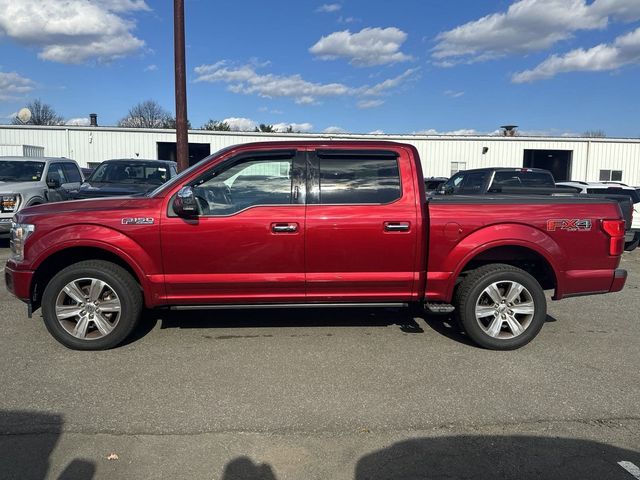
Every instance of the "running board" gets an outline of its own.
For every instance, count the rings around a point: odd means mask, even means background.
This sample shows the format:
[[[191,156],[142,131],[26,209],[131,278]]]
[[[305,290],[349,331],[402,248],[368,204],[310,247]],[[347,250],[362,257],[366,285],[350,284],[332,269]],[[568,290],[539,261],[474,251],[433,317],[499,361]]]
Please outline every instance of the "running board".
[[[170,306],[169,309],[174,310],[200,310],[223,309],[273,309],[296,308],[333,308],[337,307],[348,308],[403,308],[408,307],[408,303],[303,303],[297,304],[224,304],[202,305],[178,305]]]

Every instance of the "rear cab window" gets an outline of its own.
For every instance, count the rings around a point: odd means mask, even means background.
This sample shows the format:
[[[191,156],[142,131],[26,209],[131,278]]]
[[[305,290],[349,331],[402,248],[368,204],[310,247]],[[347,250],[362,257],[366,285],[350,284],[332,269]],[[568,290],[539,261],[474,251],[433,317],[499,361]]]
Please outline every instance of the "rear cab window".
[[[393,152],[378,154],[357,154],[325,152],[318,152],[319,180],[319,193],[318,204],[342,204],[346,205],[369,204],[386,204],[394,202],[402,197],[401,179],[397,155]]]

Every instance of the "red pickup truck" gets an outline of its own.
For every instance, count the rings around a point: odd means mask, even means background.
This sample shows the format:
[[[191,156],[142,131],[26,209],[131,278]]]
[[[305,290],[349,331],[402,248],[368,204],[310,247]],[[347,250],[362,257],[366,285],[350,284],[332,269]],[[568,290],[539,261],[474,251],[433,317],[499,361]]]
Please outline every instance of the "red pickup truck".
[[[617,268],[623,250],[625,225],[618,204],[609,200],[543,196],[448,196],[426,199],[419,153],[412,145],[386,142],[291,142],[250,143],[223,149],[144,196],[72,201],[27,208],[16,215],[11,235],[12,255],[5,268],[6,287],[29,305],[29,313],[41,307],[47,330],[70,349],[104,349],[116,346],[130,334],[144,308],[198,309],[228,307],[406,306],[421,305],[455,307],[455,314],[468,336],[483,348],[516,349],[533,339],[546,321],[545,289],[554,290],[553,298],[621,291],[627,272]]]

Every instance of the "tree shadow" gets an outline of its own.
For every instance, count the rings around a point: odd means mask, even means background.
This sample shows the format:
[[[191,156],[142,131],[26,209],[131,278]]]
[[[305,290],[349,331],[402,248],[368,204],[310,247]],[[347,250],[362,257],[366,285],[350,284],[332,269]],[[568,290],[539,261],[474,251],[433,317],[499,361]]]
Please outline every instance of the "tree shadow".
[[[640,452],[615,447],[599,442],[575,439],[528,436],[474,435],[413,439],[396,443],[388,447],[365,455],[358,460],[355,469],[354,480],[382,480],[469,479],[491,480],[498,479],[534,479],[629,480],[633,478],[618,462],[630,462],[625,465],[640,465]],[[273,467],[268,464],[257,464],[243,455],[231,461],[225,466],[221,480],[277,480]],[[325,478],[331,478],[331,474],[325,471]]]
[[[62,428],[64,423],[62,415],[23,411],[14,411],[0,410],[0,479],[38,480],[50,478],[49,472],[51,455],[56,446],[62,432]],[[95,463],[84,459],[73,459],[59,476],[57,480],[91,480],[94,476],[96,469]]]

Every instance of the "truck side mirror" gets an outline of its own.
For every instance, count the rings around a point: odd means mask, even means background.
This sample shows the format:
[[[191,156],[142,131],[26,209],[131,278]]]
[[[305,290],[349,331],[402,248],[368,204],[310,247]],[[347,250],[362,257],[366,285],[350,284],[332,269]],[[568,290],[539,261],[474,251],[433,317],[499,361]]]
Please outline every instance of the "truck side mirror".
[[[192,186],[184,186],[179,191],[173,201],[173,210],[178,217],[191,218],[198,216],[198,207],[196,198]]]
[[[61,184],[60,177],[58,173],[56,172],[50,172],[47,177],[46,182],[48,188],[54,190],[60,188]]]

